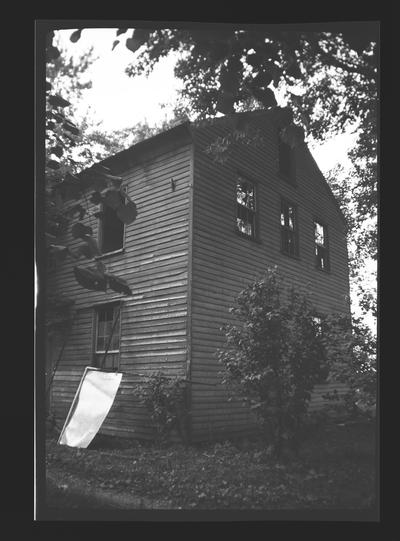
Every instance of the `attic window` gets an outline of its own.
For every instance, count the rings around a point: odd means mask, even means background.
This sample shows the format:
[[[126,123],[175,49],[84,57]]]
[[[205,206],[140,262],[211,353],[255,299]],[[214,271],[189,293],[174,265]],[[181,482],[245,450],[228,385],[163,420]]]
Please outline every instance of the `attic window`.
[[[280,218],[281,222],[281,250],[288,255],[293,256],[298,256],[299,251],[298,244],[297,210],[296,206],[282,198],[281,203],[281,214]]]
[[[279,164],[279,172],[282,177],[289,182],[293,184],[295,183],[295,173],[294,154],[293,150],[289,144],[285,142],[279,136],[278,142]]]
[[[101,216],[99,233],[100,247],[103,254],[105,254],[123,249],[124,239],[124,224],[118,217],[115,210],[104,203]],[[120,195],[122,204],[124,203],[124,199]]]
[[[255,187],[253,183],[246,179],[239,177],[236,186],[236,201],[237,205],[236,222],[237,231],[244,236],[254,239],[256,234],[256,210],[255,191]]]
[[[314,229],[315,247],[316,267],[320,269],[325,271],[329,270],[329,254],[328,245],[327,230],[327,226],[323,224],[318,221],[314,221]]]

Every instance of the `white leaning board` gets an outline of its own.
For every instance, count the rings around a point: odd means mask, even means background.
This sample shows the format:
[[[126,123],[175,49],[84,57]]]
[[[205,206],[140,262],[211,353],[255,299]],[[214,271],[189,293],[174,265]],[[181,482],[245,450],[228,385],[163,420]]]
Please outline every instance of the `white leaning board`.
[[[105,419],[113,403],[122,378],[122,373],[106,372],[93,367],[86,367],[57,443],[74,447],[86,448],[97,433]]]

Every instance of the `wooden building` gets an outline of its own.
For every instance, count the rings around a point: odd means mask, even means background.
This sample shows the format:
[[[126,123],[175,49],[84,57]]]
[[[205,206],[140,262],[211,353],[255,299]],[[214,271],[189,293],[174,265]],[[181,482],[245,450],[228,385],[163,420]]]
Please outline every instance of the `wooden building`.
[[[102,428],[102,433],[149,439],[152,434],[147,415],[134,393],[134,386],[145,376],[160,368],[170,375],[181,375],[190,378],[190,430],[193,441],[245,433],[254,427],[254,419],[241,402],[228,402],[226,391],[218,383],[219,366],[214,353],[225,341],[220,327],[231,318],[228,310],[239,291],[269,266],[277,265],[285,279],[297,286],[311,288],[314,304],[321,313],[332,311],[349,313],[349,280],[344,218],[328,185],[305,144],[292,148],[280,141],[277,108],[192,124],[187,122],[142,142],[102,162],[122,178],[128,194],[137,203],[138,215],[134,224],[126,226],[105,215],[100,219],[84,218],[97,235],[103,253],[102,260],[110,271],[126,280],[132,291],[131,296],[108,292],[88,291],[77,284],[72,271],[73,261],[67,260],[49,273],[48,291],[57,291],[74,300],[77,314],[52,386],[51,409],[62,424],[86,365],[95,365],[102,353],[115,311],[120,309],[120,321],[106,366],[119,369],[123,374],[121,385],[111,410]],[[246,122],[260,137],[258,144],[234,143],[224,164],[216,162],[207,150],[216,139],[232,131],[236,122]],[[311,408],[320,407],[327,384],[315,387]],[[47,353],[52,360],[57,357],[61,343],[56,340]],[[69,234],[62,240],[72,247],[76,241]]]

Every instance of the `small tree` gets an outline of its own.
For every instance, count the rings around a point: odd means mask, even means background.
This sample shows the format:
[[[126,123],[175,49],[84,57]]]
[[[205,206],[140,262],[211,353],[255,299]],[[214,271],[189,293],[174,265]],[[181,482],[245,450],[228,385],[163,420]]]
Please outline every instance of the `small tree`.
[[[279,457],[284,441],[298,442],[299,433],[305,419],[312,388],[317,381],[325,364],[323,344],[315,316],[315,311],[309,299],[291,288],[284,291],[276,269],[268,269],[263,277],[253,282],[238,295],[235,306],[230,311],[236,316],[238,323],[224,326],[226,337],[225,347],[218,352],[219,361],[223,364],[223,382],[235,388],[256,412],[268,443],[273,446],[275,452]]]
[[[188,443],[187,422],[188,411],[187,407],[186,382],[182,377],[175,376],[175,377],[166,376],[163,372],[158,371],[145,378],[142,384],[136,386],[135,391],[140,400],[146,408],[150,415],[151,421],[156,430],[156,439],[159,444],[166,444],[169,440],[173,429],[176,428],[182,440],[186,444]]]

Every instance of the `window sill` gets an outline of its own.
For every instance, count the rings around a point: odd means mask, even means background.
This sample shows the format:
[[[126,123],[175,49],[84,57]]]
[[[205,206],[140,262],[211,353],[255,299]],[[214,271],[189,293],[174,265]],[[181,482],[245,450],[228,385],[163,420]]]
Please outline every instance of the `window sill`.
[[[108,252],[99,256],[96,256],[95,259],[97,259],[97,260],[106,258],[111,257],[111,256],[120,254],[125,253],[125,248],[123,248],[110,252]]]
[[[262,243],[260,239],[256,237],[251,237],[243,233],[242,233],[236,229],[234,229],[234,233],[239,237],[247,240],[252,242],[256,244],[260,244],[261,245]]]

